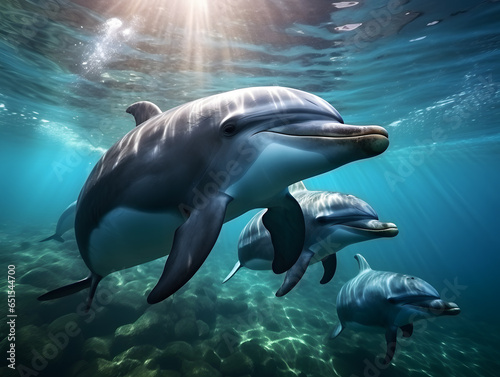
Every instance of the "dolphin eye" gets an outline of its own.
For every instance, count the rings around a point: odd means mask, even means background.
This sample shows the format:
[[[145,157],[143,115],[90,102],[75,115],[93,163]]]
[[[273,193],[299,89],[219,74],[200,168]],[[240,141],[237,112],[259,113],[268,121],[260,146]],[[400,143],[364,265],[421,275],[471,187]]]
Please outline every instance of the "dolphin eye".
[[[222,132],[224,136],[233,136],[236,132],[236,124],[232,123],[227,123],[229,124],[224,125],[222,129]]]

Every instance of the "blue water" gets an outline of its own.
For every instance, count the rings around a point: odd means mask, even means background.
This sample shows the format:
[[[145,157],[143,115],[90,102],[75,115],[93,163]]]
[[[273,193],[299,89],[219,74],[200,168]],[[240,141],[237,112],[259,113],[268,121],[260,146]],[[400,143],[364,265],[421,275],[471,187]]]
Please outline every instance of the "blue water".
[[[7,265],[16,264],[17,290],[17,362],[44,376],[203,376],[207,375],[320,376],[384,375],[389,376],[494,376],[499,369],[498,278],[500,243],[498,239],[500,120],[500,1],[363,1],[355,2],[258,0],[253,2],[216,0],[152,1],[39,1],[3,1],[0,7],[0,259],[4,273],[0,285],[7,286]],[[321,267],[311,266],[300,284],[283,299],[273,297],[283,278],[270,272],[242,271],[223,287],[219,284],[236,262],[238,234],[254,212],[225,224],[217,244],[201,270],[171,301],[149,307],[145,298],[162,272],[164,260],[114,274],[102,282],[104,288],[117,291],[92,320],[75,310],[85,295],[41,304],[35,298],[46,291],[86,276],[72,233],[64,244],[37,242],[52,233],[60,213],[77,197],[88,174],[103,152],[135,125],[125,108],[135,101],[150,100],[165,110],[191,100],[237,88],[263,85],[287,86],[315,93],[335,106],[348,124],[376,124],[387,128],[392,143],[386,152],[372,159],[354,162],[327,174],[305,181],[309,189],[337,191],[354,194],[372,205],[382,220],[396,223],[401,233],[393,239],[381,239],[351,246],[339,252],[339,270],[331,283],[320,287]],[[382,351],[383,335],[349,331],[333,341],[325,339],[336,324],[335,298],[339,288],[357,272],[354,254],[361,252],[375,269],[407,273],[424,279],[461,306],[460,316],[438,319],[400,346],[391,367],[369,371],[366,362]],[[33,365],[34,349],[42,353],[52,341],[48,334],[58,334],[69,319],[77,322],[81,330],[45,364]],[[210,330],[199,336],[179,335],[174,329],[182,318],[202,320]],[[227,370],[231,356],[243,367],[237,372]],[[124,325],[137,329],[140,335],[126,337]],[[3,367],[1,375],[24,375]]]

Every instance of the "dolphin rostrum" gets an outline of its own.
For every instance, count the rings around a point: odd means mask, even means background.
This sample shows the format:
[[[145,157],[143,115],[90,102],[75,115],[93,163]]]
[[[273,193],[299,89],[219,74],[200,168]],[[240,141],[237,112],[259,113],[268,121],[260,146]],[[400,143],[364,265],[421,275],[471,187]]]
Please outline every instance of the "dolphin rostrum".
[[[80,253],[91,274],[85,279],[42,295],[39,300],[47,300],[64,296],[90,287],[88,302],[90,306],[99,280],[112,272],[141,264],[169,254],[163,273],[148,297],[148,303],[156,303],[170,296],[185,284],[201,266],[215,244],[223,223],[235,218],[253,208],[268,208],[262,220],[271,235],[274,248],[273,272],[284,273],[295,263],[303,247],[305,227],[301,208],[287,189],[291,183],[332,170],[349,162],[377,155],[385,151],[389,144],[387,132],[382,127],[345,125],[339,113],[323,99],[302,91],[279,87],[257,87],[237,90],[193,101],[145,120],[114,144],[99,160],[87,179],[78,198],[75,222],[75,233]]]
[[[309,191],[301,181],[289,187],[289,191],[298,202],[303,212],[305,223],[305,239],[303,249],[297,262],[287,271],[284,282],[276,294],[279,297],[287,293],[299,282],[309,265],[322,261],[324,269],[324,274],[320,284],[326,284],[332,279],[336,270],[337,262],[336,253],[348,245],[373,239],[385,237],[394,237],[399,233],[396,224],[379,221],[377,213],[370,205],[357,197],[336,192],[322,191]],[[238,261],[223,283],[230,279],[241,267],[245,267],[256,270],[270,270],[274,252],[270,236],[262,222],[262,218],[265,211],[261,211],[254,216],[245,227],[241,233],[238,245]]]
[[[338,317],[340,322],[332,334],[331,338],[338,336],[346,326],[354,325],[382,327],[386,330],[385,334],[387,349],[384,363],[388,364],[392,359],[396,350],[398,328],[402,329],[404,338],[412,335],[414,322],[422,319],[446,315],[456,315],[460,313],[459,307],[454,303],[441,300],[437,291],[427,282],[419,278],[398,273],[372,270],[363,256],[358,253],[355,257],[359,265],[359,272],[357,276],[347,282],[338,293],[336,304]]]

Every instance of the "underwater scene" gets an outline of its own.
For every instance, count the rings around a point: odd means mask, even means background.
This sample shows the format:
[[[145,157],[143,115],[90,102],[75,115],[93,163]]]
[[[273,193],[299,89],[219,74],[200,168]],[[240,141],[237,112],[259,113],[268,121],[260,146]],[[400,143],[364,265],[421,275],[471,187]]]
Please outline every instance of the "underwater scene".
[[[497,376],[500,369],[499,279],[500,149],[500,0],[361,0],[357,1],[293,0],[2,0],[0,7],[0,198],[1,376],[116,377],[354,377]]]

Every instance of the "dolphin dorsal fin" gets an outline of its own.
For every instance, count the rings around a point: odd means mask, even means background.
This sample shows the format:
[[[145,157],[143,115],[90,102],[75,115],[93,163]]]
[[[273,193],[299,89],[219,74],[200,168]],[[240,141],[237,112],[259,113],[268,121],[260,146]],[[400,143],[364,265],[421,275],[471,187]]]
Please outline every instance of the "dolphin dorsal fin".
[[[292,194],[296,192],[301,191],[308,190],[302,181],[300,181],[293,184],[288,187],[290,193]]]
[[[126,110],[126,112],[134,116],[136,123],[136,127],[138,126],[147,120],[157,115],[161,114],[161,111],[159,107],[153,103],[148,101],[141,101],[133,104],[129,106]]]
[[[358,261],[359,269],[359,273],[361,273],[367,270],[371,270],[371,268],[370,266],[364,257],[360,254],[356,254],[354,258]]]

